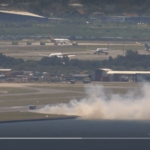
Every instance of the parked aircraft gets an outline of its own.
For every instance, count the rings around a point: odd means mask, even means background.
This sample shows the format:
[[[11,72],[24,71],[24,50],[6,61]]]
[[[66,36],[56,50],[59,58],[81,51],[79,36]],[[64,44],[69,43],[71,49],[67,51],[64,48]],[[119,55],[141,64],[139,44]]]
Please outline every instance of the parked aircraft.
[[[62,44],[66,44],[70,43],[70,40],[68,39],[61,39],[57,38],[55,39],[50,35],[52,34],[49,34],[50,40],[50,41],[54,43],[54,45],[58,45],[59,43]]]

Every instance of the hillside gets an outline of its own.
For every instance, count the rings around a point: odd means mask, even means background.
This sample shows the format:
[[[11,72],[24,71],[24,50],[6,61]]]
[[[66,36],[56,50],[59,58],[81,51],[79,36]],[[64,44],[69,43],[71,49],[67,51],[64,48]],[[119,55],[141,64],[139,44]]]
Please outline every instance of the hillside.
[[[18,10],[22,10],[27,11],[41,15],[43,15],[49,17],[60,17],[79,16],[89,16],[93,14],[105,16],[110,15],[132,15],[137,16],[135,15],[142,16],[149,16],[150,14],[150,1],[148,0],[91,0],[42,0],[32,0],[32,2],[29,0],[12,0],[14,1],[6,0],[1,0],[1,9]],[[2,4],[10,4],[7,6]]]

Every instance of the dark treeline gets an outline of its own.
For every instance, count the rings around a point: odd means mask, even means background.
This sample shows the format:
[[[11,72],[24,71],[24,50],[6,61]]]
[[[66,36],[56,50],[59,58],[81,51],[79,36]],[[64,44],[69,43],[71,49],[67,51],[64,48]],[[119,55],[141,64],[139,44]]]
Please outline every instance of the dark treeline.
[[[111,68],[115,70],[150,70],[150,55],[145,55],[137,54],[139,53],[135,50],[136,51],[131,50],[127,50],[125,56],[117,56],[117,57],[113,59],[114,58],[110,57],[109,58],[108,60],[104,60],[102,61],[100,66]]]
[[[124,4],[137,5],[141,5],[145,3],[149,2],[149,0],[124,0],[126,1],[122,0],[91,0],[93,1],[89,0],[79,0],[83,3],[94,3],[109,4]]]
[[[17,59],[10,57],[8,57],[2,54],[0,54],[0,67],[3,68],[10,68],[14,70],[30,70],[43,72],[44,71],[54,74],[62,74],[60,73],[67,74],[74,73],[80,71],[84,71],[82,70],[89,72],[95,69],[100,68],[109,68],[115,70],[150,70],[150,55],[139,55],[137,51],[129,50],[127,50],[125,56],[118,56],[115,58],[114,59],[111,57],[110,56],[108,60],[99,61],[97,60],[91,61],[93,60],[81,60],[75,59],[69,60],[69,58],[67,57],[62,58],[54,57],[48,58],[50,57],[44,57],[39,61],[29,60],[25,61],[22,59]]]
[[[99,3],[104,4],[126,4],[137,5],[141,5],[145,3],[149,3],[149,0],[124,0],[126,1],[122,0],[91,0],[93,1],[89,0],[79,0],[77,1],[83,4],[89,3],[92,4],[96,3],[95,4]],[[0,0],[1,3],[42,3],[40,2],[47,3],[60,2],[60,3],[64,2],[62,3],[68,3],[71,1],[69,0],[64,0],[66,1],[62,0],[31,0],[33,1],[29,0],[12,0],[14,1],[10,0]]]

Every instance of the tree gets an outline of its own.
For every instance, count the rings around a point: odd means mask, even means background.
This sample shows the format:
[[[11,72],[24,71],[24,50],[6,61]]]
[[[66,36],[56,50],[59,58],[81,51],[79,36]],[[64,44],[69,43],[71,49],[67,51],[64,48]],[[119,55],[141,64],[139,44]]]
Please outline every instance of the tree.
[[[129,58],[133,58],[138,56],[138,51],[136,50],[127,50],[126,53],[126,57]]]

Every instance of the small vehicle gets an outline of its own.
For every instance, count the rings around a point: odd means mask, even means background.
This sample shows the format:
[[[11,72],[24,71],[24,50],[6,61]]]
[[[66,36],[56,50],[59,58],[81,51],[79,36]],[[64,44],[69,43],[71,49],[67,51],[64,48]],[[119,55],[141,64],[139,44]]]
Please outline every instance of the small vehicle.
[[[76,80],[74,79],[72,79],[69,81],[71,84],[75,84],[76,82]]]
[[[107,55],[109,51],[108,48],[97,48],[95,52],[94,50],[94,54],[96,54],[100,55],[101,53],[105,53],[103,54]]]
[[[32,110],[36,109],[36,106],[34,105],[29,105],[29,109]]]
[[[122,76],[124,77],[121,77],[121,81],[128,82],[129,80],[130,79],[126,76]]]
[[[83,83],[87,84],[92,82],[91,81],[89,77],[83,79]]]
[[[87,81],[85,80],[82,82],[86,84],[91,83],[91,81]]]

